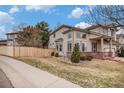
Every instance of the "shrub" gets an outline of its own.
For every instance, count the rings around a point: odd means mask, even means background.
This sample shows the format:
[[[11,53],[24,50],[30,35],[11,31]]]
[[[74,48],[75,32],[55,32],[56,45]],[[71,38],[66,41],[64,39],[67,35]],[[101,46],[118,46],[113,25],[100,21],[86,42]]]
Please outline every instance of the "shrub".
[[[71,55],[71,62],[75,63],[79,63],[80,62],[80,58],[79,45],[77,44],[75,44],[73,51]]]
[[[88,56],[87,55],[86,60],[90,61],[94,58],[92,56]]]
[[[85,61],[86,60],[86,56],[82,56],[81,55],[80,60]]]
[[[124,57],[124,48],[122,47],[117,51],[118,53],[119,58],[120,57]]]
[[[54,56],[56,54],[53,52],[52,51],[51,56]]]
[[[55,57],[59,57],[59,53],[55,53]]]
[[[82,56],[81,55],[80,60],[85,61],[86,60],[90,61],[94,58],[91,56]]]

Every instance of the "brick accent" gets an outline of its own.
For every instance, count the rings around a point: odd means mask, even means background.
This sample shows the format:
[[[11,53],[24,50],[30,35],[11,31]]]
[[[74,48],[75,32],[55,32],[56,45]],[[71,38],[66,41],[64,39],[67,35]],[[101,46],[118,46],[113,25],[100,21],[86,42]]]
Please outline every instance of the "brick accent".
[[[80,52],[80,56],[93,56],[94,58],[101,59],[112,58],[112,52]],[[68,56],[70,59],[71,53],[72,52],[68,52],[67,54],[67,58]]]

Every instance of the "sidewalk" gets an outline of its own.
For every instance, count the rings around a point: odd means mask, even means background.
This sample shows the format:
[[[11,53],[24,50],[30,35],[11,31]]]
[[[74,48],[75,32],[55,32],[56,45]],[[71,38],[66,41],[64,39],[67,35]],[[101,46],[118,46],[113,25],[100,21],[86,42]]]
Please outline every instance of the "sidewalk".
[[[24,63],[8,57],[2,56],[0,56],[0,67],[4,72],[11,82],[14,87],[19,88],[77,88],[75,87],[79,88],[81,87],[68,81],[53,75],[47,72],[34,67]]]
[[[2,70],[0,68],[0,88],[12,88],[13,87],[11,83]]]

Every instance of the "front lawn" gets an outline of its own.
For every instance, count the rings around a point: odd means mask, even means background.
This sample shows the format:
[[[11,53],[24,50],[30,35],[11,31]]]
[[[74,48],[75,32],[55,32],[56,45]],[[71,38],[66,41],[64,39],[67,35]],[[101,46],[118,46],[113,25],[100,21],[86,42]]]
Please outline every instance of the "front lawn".
[[[72,63],[65,63],[60,61],[56,58],[55,57],[49,58],[35,58],[23,57],[19,57],[15,59],[17,59],[22,61],[26,63],[41,69],[49,72],[55,75],[65,79],[69,81],[79,85],[83,87],[124,87],[124,64],[122,63],[118,63],[113,61],[103,60],[94,59],[91,61],[84,62],[76,64]],[[35,73],[34,74],[35,76]]]

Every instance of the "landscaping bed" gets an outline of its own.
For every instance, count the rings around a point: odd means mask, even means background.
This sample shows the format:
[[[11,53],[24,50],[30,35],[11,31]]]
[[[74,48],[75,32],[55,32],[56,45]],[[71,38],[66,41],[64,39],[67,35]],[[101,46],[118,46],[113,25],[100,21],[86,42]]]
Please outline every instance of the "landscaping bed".
[[[66,63],[62,62],[55,57],[47,58],[39,58],[21,57],[16,57],[16,59],[20,60],[30,65],[34,66],[43,70],[48,71],[48,72],[65,79],[81,86],[82,87],[115,87],[124,87],[124,64],[115,62],[115,61],[104,60],[94,59],[91,61],[86,61],[78,63]],[[35,76],[35,73],[34,74]]]

